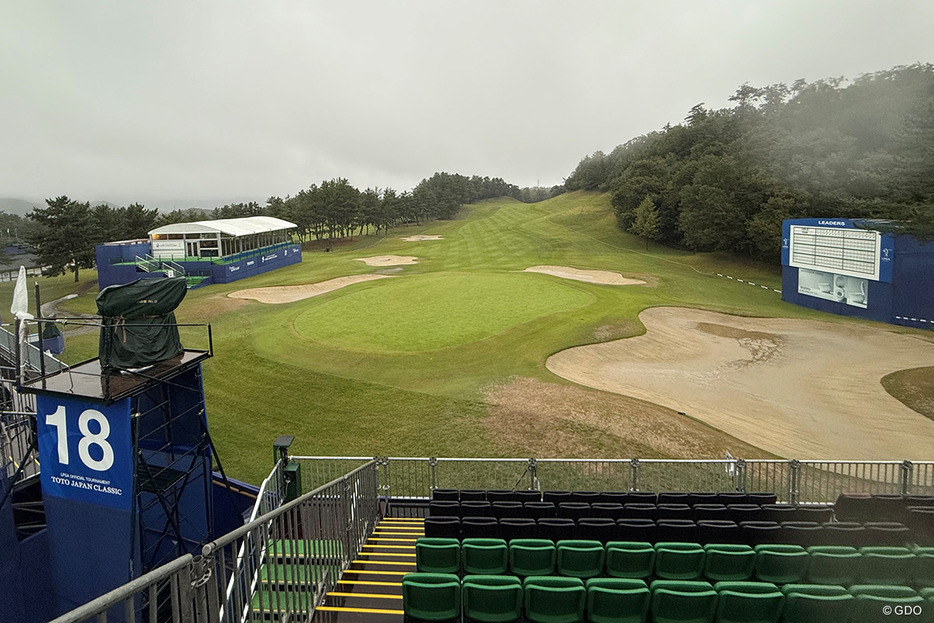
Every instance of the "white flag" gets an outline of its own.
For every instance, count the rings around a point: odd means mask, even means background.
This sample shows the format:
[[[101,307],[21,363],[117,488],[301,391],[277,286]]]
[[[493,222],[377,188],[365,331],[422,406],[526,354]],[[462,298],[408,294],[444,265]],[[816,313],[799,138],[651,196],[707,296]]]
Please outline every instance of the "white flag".
[[[19,272],[17,280],[14,288],[13,299],[10,311],[17,318],[21,320],[30,320],[35,317],[28,312],[28,299],[26,270],[24,266],[20,266]]]

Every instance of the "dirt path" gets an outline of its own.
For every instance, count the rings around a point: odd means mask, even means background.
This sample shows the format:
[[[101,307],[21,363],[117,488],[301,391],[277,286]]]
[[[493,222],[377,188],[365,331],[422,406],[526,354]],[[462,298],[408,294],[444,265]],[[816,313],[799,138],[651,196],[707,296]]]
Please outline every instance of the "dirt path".
[[[58,304],[64,301],[76,298],[79,294],[71,294],[42,304],[41,309],[43,318],[48,318],[51,316],[62,316],[78,319],[60,324],[59,328],[66,332],[69,337],[87,333],[99,331],[100,316],[72,312],[61,312],[58,308]],[[88,324],[80,324],[86,321]],[[89,288],[84,288],[85,291]]]
[[[547,368],[558,375],[583,385],[641,399],[684,412],[767,451],[790,458],[883,459],[930,460],[934,455],[934,423],[889,395],[879,381],[885,375],[901,369],[934,365],[934,344],[922,338],[863,325],[784,319],[744,318],[700,310],[677,308],[652,308],[639,314],[648,332],[643,336],[569,349],[548,358]]]

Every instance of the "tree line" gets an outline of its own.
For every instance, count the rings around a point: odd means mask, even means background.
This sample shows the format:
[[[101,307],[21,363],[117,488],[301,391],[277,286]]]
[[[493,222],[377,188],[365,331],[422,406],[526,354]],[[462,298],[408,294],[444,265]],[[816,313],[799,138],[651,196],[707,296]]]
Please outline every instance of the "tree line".
[[[287,197],[272,196],[262,205],[256,202],[230,204],[212,210],[201,219],[235,218],[263,215],[273,216],[296,223],[300,240],[343,238],[373,233],[384,233],[393,227],[409,224],[419,224],[432,220],[453,218],[463,205],[490,198],[501,197],[512,197],[522,201],[537,201],[544,195],[551,196],[557,189],[520,188],[499,178],[479,177],[439,172],[423,180],[411,191],[398,192],[391,188],[369,188],[360,190],[351,185],[346,178],[336,178],[312,185]],[[161,220],[168,222],[182,222],[192,220],[190,210],[177,210],[160,216]]]
[[[779,259],[782,219],[827,217],[893,219],[905,231],[926,238],[934,236],[934,65],[916,64],[868,74],[849,82],[839,78],[755,87],[743,84],[730,98],[732,108],[710,109],[699,103],[690,110],[683,123],[632,139],[607,154],[599,152],[586,156],[565,181],[565,188],[609,191],[619,227],[660,243],[701,251],[720,250],[767,260]]]
[[[73,272],[77,282],[80,269],[94,267],[95,245],[104,242],[145,238],[152,229],[172,223],[266,215],[282,218],[296,224],[300,240],[344,238],[371,233],[385,233],[392,227],[454,217],[462,205],[490,198],[507,196],[526,201],[536,201],[547,198],[562,189],[520,188],[501,179],[439,172],[422,181],[412,190],[399,193],[390,188],[357,190],[344,177],[323,181],[284,198],[272,196],[262,205],[256,202],[234,203],[208,210],[193,208],[162,213],[136,202],[123,208],[106,204],[94,205],[62,196],[46,200],[46,207],[33,209],[25,219],[0,212],[0,223],[29,243],[50,276]]]

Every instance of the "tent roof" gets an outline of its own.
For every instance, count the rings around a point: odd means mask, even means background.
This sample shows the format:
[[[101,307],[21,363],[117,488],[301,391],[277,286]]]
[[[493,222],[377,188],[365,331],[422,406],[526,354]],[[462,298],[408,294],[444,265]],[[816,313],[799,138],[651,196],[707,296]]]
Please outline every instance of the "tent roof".
[[[177,234],[218,232],[233,236],[241,236],[290,229],[297,227],[294,223],[273,217],[262,216],[212,220],[170,224],[152,230],[148,232],[150,236],[157,234]]]

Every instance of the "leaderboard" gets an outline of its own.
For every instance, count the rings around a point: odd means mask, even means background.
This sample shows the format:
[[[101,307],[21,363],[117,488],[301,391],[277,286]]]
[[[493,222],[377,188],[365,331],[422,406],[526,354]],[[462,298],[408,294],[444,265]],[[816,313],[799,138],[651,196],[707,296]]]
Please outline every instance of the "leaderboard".
[[[818,270],[837,274],[878,281],[880,277],[880,264],[881,232],[869,230],[811,226],[791,225],[790,233],[789,266]]]

